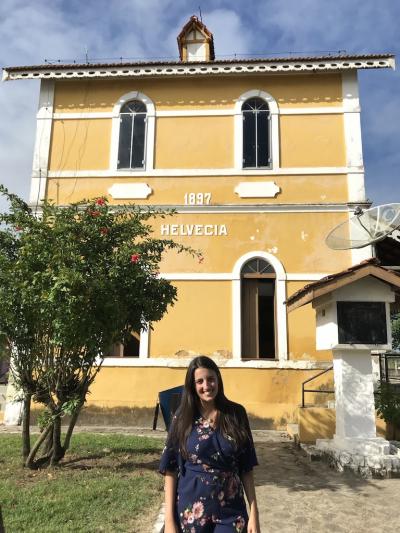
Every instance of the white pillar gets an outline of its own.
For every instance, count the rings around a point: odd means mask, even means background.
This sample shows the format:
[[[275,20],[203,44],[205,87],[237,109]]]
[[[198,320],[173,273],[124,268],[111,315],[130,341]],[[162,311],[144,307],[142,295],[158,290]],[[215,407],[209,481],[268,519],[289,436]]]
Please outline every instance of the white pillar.
[[[333,349],[333,360],[335,387],[336,421],[336,432],[333,440],[336,447],[356,453],[388,453],[389,443],[383,439],[376,436],[375,406],[374,397],[372,363],[370,350],[351,349]]]

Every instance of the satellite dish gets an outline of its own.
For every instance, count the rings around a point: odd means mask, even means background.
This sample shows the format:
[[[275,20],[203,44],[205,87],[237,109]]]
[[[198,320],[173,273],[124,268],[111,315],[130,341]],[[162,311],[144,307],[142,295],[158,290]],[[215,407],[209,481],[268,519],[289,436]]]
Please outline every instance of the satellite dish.
[[[331,249],[342,250],[358,248],[362,248],[383,239],[398,228],[400,228],[400,203],[393,203],[379,206],[363,211],[359,207],[355,212],[354,216],[334,228],[326,237],[325,242]]]

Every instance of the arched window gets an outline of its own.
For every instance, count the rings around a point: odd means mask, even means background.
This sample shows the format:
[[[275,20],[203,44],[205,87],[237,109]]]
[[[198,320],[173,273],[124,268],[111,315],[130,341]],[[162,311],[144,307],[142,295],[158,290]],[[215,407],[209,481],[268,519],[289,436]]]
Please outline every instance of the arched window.
[[[147,109],[145,104],[139,100],[131,100],[122,106],[120,112],[119,144],[118,153],[118,160],[117,169],[126,169],[145,168],[146,123]]]
[[[242,344],[241,351],[243,359],[252,359],[256,358],[271,359],[275,359],[276,354],[275,329],[275,282],[276,276],[274,268],[264,259],[256,257],[246,262],[241,269],[241,313],[242,335],[241,333]]]
[[[271,157],[270,110],[266,101],[258,97],[247,99],[242,105],[243,131],[243,168],[254,168],[271,167]]]

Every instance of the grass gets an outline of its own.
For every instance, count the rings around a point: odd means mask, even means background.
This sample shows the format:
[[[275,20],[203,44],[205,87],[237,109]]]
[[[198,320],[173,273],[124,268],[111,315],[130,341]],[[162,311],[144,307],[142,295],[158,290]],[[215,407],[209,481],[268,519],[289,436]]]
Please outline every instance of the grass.
[[[150,438],[124,435],[77,434],[73,436],[71,448],[62,462],[60,467],[33,471],[22,468],[20,456],[21,443],[19,435],[2,434],[0,438],[0,501],[6,533],[21,532],[37,533],[54,532],[120,532],[146,533],[151,531],[162,497],[162,478],[157,471],[163,441]]]

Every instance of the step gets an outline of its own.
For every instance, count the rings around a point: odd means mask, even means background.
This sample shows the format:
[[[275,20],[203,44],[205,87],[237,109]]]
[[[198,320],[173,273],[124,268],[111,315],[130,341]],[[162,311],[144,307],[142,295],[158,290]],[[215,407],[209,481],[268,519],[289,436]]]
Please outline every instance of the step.
[[[299,444],[299,428],[298,424],[292,423],[288,423],[287,426],[286,431],[288,435],[295,443],[295,444]]]

